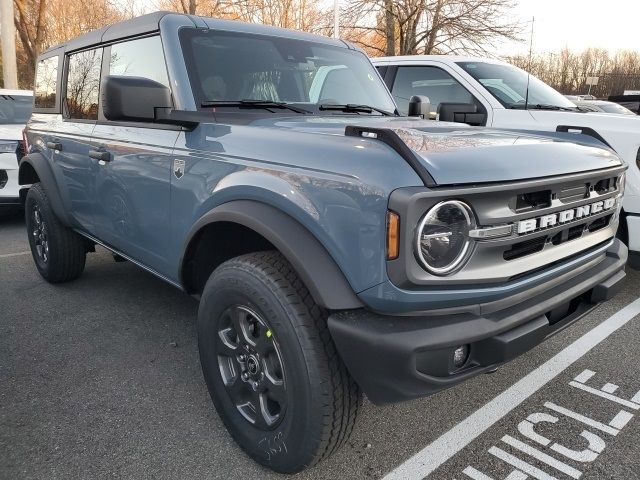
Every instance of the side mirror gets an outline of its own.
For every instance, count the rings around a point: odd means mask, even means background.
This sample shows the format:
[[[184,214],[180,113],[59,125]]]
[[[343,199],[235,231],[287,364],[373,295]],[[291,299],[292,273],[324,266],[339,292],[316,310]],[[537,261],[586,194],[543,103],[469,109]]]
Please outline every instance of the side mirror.
[[[408,110],[408,116],[418,116],[425,119],[429,119],[430,117],[431,104],[429,98],[425,96],[419,95],[415,95],[410,98]]]
[[[117,121],[132,121],[153,122],[156,118],[156,108],[171,108],[173,104],[170,89],[156,81],[147,78],[130,76],[107,76],[103,81],[101,88],[101,101],[103,113],[108,120]]]
[[[459,123],[466,123],[470,125],[477,126],[485,125],[487,120],[486,113],[479,112],[476,104],[456,103],[448,103],[444,102],[439,104],[438,109],[438,116],[440,121],[454,122]]]

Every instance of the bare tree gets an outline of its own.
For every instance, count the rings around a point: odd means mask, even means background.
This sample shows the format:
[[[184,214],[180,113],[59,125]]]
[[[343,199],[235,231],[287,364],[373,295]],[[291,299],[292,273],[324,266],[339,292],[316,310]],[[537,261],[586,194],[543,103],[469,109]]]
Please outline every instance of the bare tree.
[[[516,40],[521,30],[521,23],[509,19],[509,11],[516,5],[512,0],[356,0],[347,5],[344,13],[348,25],[353,25],[347,29],[350,39],[370,51],[392,55],[447,53],[484,53],[495,44],[496,40]],[[380,38],[384,39],[384,44],[380,45]]]
[[[26,80],[28,84],[32,84],[35,61],[45,45],[46,35],[45,17],[47,9],[47,0],[14,0],[14,6],[15,24],[19,36],[22,52],[18,52],[18,61],[23,65],[19,65],[19,73],[27,76]],[[28,67],[24,69],[25,63]]]
[[[208,16],[221,17],[227,17],[228,10],[230,5],[233,4],[232,0],[157,0],[156,6],[162,10],[169,10],[187,14]]]
[[[602,49],[591,48],[580,52],[573,52],[565,48],[557,54],[535,55],[529,62],[529,57],[524,55],[507,57],[507,61],[530,72],[562,93],[567,94],[586,94],[588,90],[586,83],[587,76],[599,76],[599,84],[590,90],[593,95],[605,98],[610,95],[622,94],[625,89],[640,89],[640,52],[634,51],[620,51],[614,54]]]
[[[311,32],[317,32],[326,27],[326,14],[314,0],[242,0],[233,2],[231,15],[240,20],[255,23],[259,23],[286,28],[291,28]]]
[[[116,4],[114,0],[85,0],[81,2],[64,0],[14,0],[15,23],[19,38],[17,57],[20,82],[21,86],[30,87],[33,83],[33,79],[36,59],[41,52],[51,46],[112,23],[134,16],[138,13],[134,0],[119,0]]]

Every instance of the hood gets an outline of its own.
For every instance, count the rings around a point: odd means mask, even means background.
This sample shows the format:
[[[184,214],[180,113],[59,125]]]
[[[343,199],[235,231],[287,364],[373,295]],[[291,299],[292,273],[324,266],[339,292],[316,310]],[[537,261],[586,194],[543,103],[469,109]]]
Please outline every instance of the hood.
[[[23,124],[0,124],[0,141],[11,140],[22,140],[22,131],[26,125]]]
[[[601,169],[620,165],[620,159],[608,149],[590,145],[579,144],[551,137],[485,128],[470,127],[460,124],[437,122],[409,118],[369,117],[365,118],[351,117],[312,117],[308,116],[273,120],[269,126],[303,132],[334,135],[344,135],[346,125],[376,128],[387,128],[393,130],[412,151],[438,185],[501,182],[554,176]],[[379,140],[362,138],[362,142],[379,142]]]
[[[550,123],[574,125],[585,126],[604,131],[617,131],[622,130],[640,134],[640,116],[636,116],[621,114],[616,114],[601,112],[576,112],[560,111],[538,110],[527,110],[536,121],[545,124]]]

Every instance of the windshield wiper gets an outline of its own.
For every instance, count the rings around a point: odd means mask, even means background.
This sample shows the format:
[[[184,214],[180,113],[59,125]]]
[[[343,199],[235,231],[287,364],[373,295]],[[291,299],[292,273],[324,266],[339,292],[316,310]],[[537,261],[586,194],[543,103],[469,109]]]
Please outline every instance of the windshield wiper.
[[[395,114],[378,108],[366,105],[354,104],[321,104],[319,108],[321,110],[335,110],[347,112],[361,112],[368,113],[377,112],[385,116],[396,116]]]
[[[530,104],[526,106],[526,109],[531,110],[540,110],[563,111],[569,111],[574,112],[578,110],[575,108],[563,107],[555,105],[545,104]],[[525,109],[525,103],[520,103],[518,104],[513,104],[508,107],[511,109]]]
[[[294,112],[302,114],[312,114],[313,112],[301,108],[295,107],[285,102],[282,102],[266,100],[243,99],[241,100],[220,100],[206,101],[201,103],[201,107],[218,107],[222,106],[227,107],[251,108],[278,109],[287,109]]]

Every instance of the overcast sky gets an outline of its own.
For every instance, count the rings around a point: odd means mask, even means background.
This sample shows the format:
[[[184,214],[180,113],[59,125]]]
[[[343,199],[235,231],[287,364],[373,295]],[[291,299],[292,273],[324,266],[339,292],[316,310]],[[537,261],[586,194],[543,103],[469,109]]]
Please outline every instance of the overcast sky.
[[[610,50],[629,49],[640,50],[640,0],[519,0],[518,8],[512,13],[530,25],[532,15],[535,19],[533,50],[538,53],[556,52],[566,46],[573,50],[582,50],[589,47],[602,47]],[[505,44],[499,53],[506,54],[528,52],[528,44],[529,34],[524,35],[528,38],[524,44]]]

